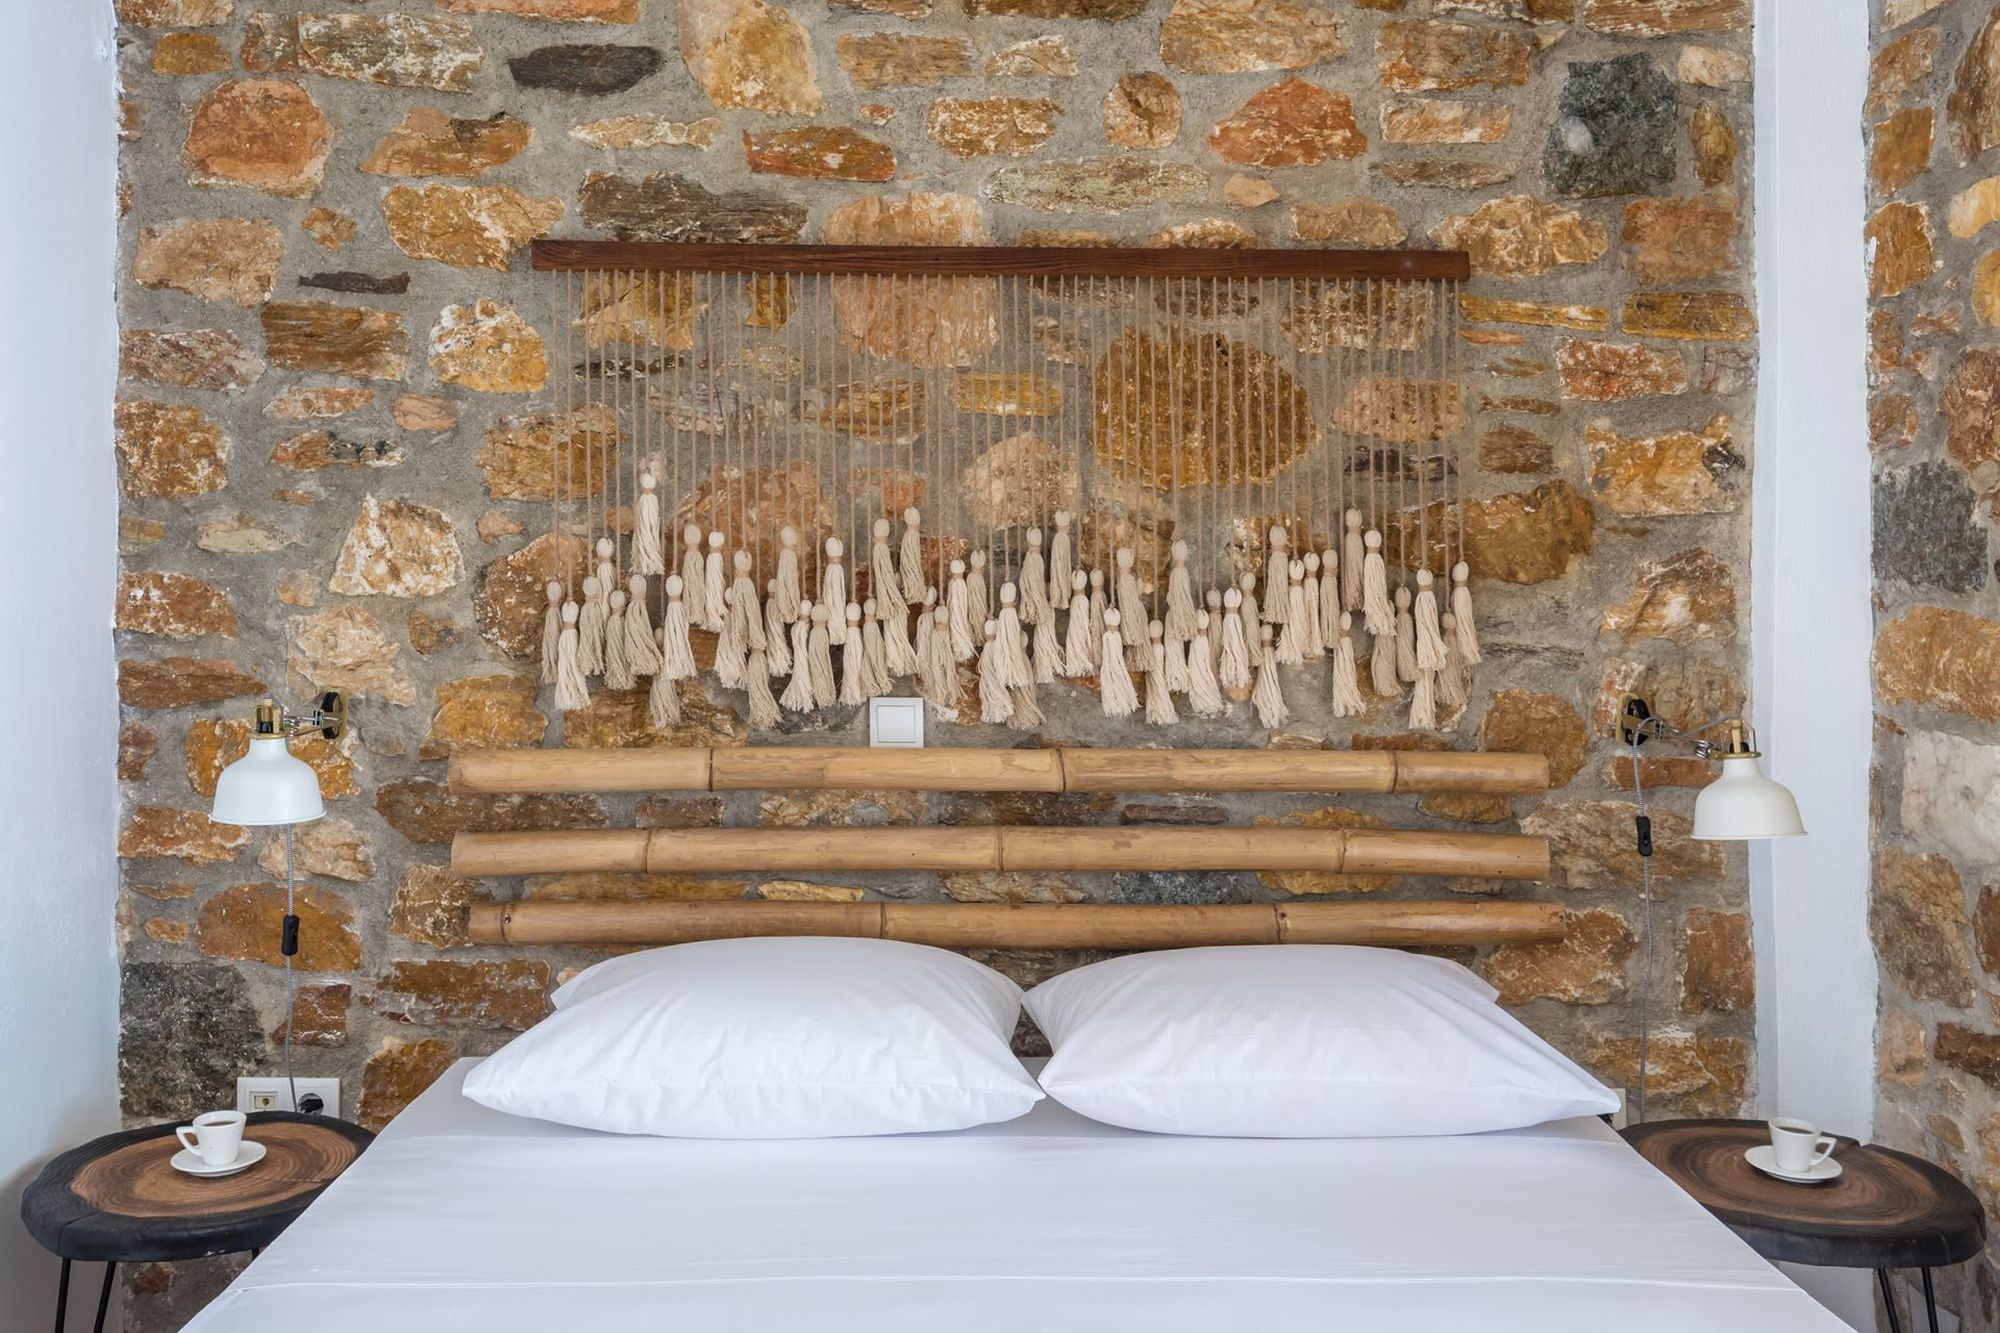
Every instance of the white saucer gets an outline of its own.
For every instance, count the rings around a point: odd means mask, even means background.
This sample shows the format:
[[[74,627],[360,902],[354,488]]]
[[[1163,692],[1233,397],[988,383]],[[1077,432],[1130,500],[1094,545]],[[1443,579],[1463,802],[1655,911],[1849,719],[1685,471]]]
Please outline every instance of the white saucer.
[[[266,1145],[246,1139],[241,1145],[238,1155],[231,1163],[215,1166],[207,1165],[195,1152],[184,1150],[176,1153],[170,1160],[170,1166],[186,1174],[208,1178],[228,1176],[244,1170],[260,1161],[266,1154]]]
[[[1747,1149],[1744,1156],[1753,1168],[1771,1177],[1794,1183],[1820,1183],[1839,1178],[1844,1168],[1830,1156],[1804,1173],[1787,1172],[1776,1165],[1773,1148],[1767,1143]]]

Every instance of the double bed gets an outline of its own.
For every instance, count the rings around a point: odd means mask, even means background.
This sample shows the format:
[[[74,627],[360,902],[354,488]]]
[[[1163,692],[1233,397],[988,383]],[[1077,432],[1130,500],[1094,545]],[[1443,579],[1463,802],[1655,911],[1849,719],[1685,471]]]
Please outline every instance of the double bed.
[[[539,1333],[550,1328],[1005,1333],[1394,1330],[1404,1333],[1550,1333],[1617,1328],[1626,1333],[1839,1333],[1845,1327],[1592,1118],[1482,1135],[1396,1139],[1227,1139],[1144,1134],[1097,1124],[1046,1100],[1021,1119],[952,1133],[811,1140],[743,1141],[626,1137],[488,1111],[460,1094],[472,1061],[461,1061],[389,1125],[371,1149],[189,1327],[189,1333],[261,1333],[337,1319],[372,1333]]]

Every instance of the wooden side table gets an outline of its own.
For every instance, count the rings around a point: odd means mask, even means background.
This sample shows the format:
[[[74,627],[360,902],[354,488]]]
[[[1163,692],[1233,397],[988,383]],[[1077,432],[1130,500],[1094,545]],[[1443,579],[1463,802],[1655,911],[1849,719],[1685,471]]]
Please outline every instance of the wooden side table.
[[[1768,1260],[1819,1266],[1875,1269],[1893,1333],[1902,1331],[1889,1274],[1895,1268],[1920,1268],[1930,1331],[1937,1333],[1938,1323],[1931,1269],[1965,1261],[1982,1251],[1986,1234],[1985,1215],[1975,1195],[1952,1174],[1915,1156],[1841,1137],[1831,1156],[1844,1168],[1838,1179],[1820,1184],[1794,1184],[1762,1175],[1744,1160],[1746,1149],[1770,1141],[1766,1122],[1746,1120],[1667,1120],[1629,1127],[1621,1132],[1626,1141]]]
[[[373,1133],[344,1121],[287,1112],[266,1112],[249,1115],[245,1137],[264,1144],[268,1153],[259,1163],[231,1176],[203,1179],[173,1170],[168,1161],[181,1148],[171,1123],[111,1134],[66,1152],[49,1163],[23,1194],[21,1217],[35,1240],[62,1260],[55,1330],[64,1329],[72,1262],[101,1261],[107,1264],[94,1327],[102,1333],[118,1263],[170,1262],[245,1251],[255,1254],[271,1242],[373,1141]]]

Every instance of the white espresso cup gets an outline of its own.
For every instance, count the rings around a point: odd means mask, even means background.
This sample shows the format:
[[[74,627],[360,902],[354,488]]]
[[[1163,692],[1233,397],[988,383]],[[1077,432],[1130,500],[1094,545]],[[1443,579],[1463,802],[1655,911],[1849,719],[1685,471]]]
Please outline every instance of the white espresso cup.
[[[1792,1174],[1805,1174],[1825,1161],[1837,1145],[1837,1140],[1831,1136],[1821,1134],[1817,1126],[1808,1121],[1790,1118],[1772,1118],[1767,1123],[1771,1139],[1774,1163],[1782,1171]]]
[[[238,1159],[247,1119],[242,1111],[225,1110],[207,1112],[195,1117],[191,1125],[177,1127],[175,1133],[183,1147],[199,1156],[206,1166],[216,1167],[228,1165]]]

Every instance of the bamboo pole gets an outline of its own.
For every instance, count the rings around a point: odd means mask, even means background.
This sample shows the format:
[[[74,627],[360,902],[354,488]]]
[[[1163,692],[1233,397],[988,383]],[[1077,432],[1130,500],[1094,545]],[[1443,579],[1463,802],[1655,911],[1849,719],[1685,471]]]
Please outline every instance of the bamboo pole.
[[[493,794],[683,790],[867,789],[968,791],[1406,793],[1536,794],[1548,789],[1548,761],[1540,754],[1435,752],[1136,749],[1061,749],[801,747],[703,748],[654,747],[619,750],[466,750],[452,756],[448,774],[453,791]]]
[[[901,827],[895,828],[641,830],[460,833],[453,839],[453,873],[468,877],[577,872],[635,872],[1036,871],[1302,870],[1537,880],[1548,875],[1548,847],[1543,839],[1520,835],[1422,831],[1279,828],[1184,828]]]
[[[479,944],[649,946],[719,938],[786,935],[859,936],[958,948],[1134,949],[1223,944],[1338,943],[1401,946],[1480,946],[1561,940],[1567,916],[1559,904],[1500,902],[1344,902],[1175,906],[844,903],[530,901],[473,905],[470,935]]]

